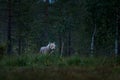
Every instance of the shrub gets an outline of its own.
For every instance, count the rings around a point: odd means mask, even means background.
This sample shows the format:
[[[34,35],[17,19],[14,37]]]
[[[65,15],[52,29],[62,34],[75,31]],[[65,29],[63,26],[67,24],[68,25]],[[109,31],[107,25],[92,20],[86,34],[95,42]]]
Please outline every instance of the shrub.
[[[77,66],[81,64],[81,60],[79,56],[71,56],[73,57],[69,57],[66,61],[68,62],[65,62],[69,65],[67,66],[72,66],[76,65]]]
[[[1,46],[0,44],[0,55],[1,55],[5,54],[6,46],[2,44]]]

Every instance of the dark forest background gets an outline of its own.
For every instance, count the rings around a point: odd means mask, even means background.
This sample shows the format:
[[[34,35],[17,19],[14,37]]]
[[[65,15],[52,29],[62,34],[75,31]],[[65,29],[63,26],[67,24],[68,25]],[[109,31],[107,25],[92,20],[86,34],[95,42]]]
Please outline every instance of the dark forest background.
[[[3,54],[27,54],[31,53],[35,54],[40,52],[39,51],[40,47],[46,45],[50,42],[55,42],[57,47],[56,49],[56,53],[62,55],[70,55],[74,54],[87,55],[106,55],[108,56],[119,55],[120,51],[120,4],[119,6],[120,1],[118,0],[54,0],[51,2],[48,0],[0,0],[0,53]]]

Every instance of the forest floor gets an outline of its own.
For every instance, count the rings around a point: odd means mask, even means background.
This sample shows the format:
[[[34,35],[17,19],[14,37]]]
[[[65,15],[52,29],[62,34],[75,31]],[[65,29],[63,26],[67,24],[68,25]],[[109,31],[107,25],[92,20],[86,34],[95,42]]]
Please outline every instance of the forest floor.
[[[79,58],[81,57],[76,56],[68,58],[61,58],[63,59],[53,56],[39,56],[39,59],[38,56],[35,56],[32,58],[24,56],[22,56],[22,59],[19,55],[16,59],[16,56],[12,57],[5,57],[1,60],[0,61],[0,80],[120,80],[120,66],[118,65],[113,64],[113,62],[110,58],[108,61],[108,58],[104,58],[106,60],[103,60],[103,58]],[[37,63],[39,62],[43,62],[41,64]],[[36,59],[37,57],[37,61]],[[23,58],[24,57],[26,58]],[[35,65],[36,64],[38,65]]]
[[[120,67],[118,68],[119,67],[114,68],[116,67],[113,68],[107,67],[89,68],[73,67],[63,67],[65,68],[54,67],[38,68],[22,67],[18,67],[16,68],[8,68],[10,69],[6,68],[8,69],[5,68],[0,70],[0,80],[120,80]]]

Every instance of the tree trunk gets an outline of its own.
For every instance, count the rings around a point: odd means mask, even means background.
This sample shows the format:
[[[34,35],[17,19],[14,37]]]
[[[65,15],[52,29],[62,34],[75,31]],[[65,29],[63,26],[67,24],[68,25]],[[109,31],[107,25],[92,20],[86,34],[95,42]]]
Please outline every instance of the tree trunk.
[[[91,52],[90,56],[93,56],[94,50],[95,37],[96,31],[96,21],[94,21],[94,28],[91,40],[91,46],[90,50],[91,48]]]
[[[68,54],[71,55],[71,26],[69,26],[68,37]]]
[[[118,44],[119,46],[118,41],[118,26],[116,26],[116,30],[115,39],[115,56],[119,55],[118,54]]]
[[[120,55],[120,24],[119,22],[118,33],[118,55]]]
[[[94,46],[95,40],[96,28],[96,23],[94,29],[91,40],[91,57],[93,55],[94,51]]]
[[[19,33],[18,45],[18,54],[20,55],[22,51],[22,42],[20,34]]]
[[[46,0],[45,5],[45,12],[46,20],[48,17],[48,12],[49,4],[49,0]]]
[[[44,22],[44,32],[43,30],[44,34],[43,32],[44,36],[45,43],[47,43],[49,38],[48,39],[49,35],[48,37],[49,32],[48,34],[49,30],[48,19],[48,14],[49,4],[49,0],[46,0],[45,5],[45,14],[44,12],[45,16],[44,19],[45,17]]]
[[[63,52],[64,46],[64,41],[62,41],[61,50],[61,56],[63,56]]]
[[[120,55],[120,34],[119,36],[120,32],[119,30],[120,28],[119,29],[120,24],[119,22],[120,18],[119,20],[120,15],[119,11],[119,7],[117,7],[116,10],[116,23],[115,30],[116,28],[115,39],[115,56],[116,56]]]
[[[116,16],[116,24],[115,31],[116,29],[115,38],[115,56],[118,56],[118,16]]]
[[[61,52],[62,42],[61,29],[59,26],[58,32],[59,36],[58,34],[59,38],[59,54],[63,54]]]
[[[12,5],[11,0],[8,0],[8,25],[7,38],[8,45],[7,46],[7,53],[10,54],[12,53],[12,49],[11,36],[11,30],[12,22],[11,24],[12,14],[12,6],[11,8]]]

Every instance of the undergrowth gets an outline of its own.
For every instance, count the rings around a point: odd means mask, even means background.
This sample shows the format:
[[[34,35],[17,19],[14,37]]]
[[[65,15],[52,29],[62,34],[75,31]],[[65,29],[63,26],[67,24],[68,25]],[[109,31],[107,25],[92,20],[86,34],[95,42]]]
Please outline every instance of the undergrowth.
[[[20,67],[18,66],[24,67],[28,66],[35,67],[42,67],[53,66],[57,66],[61,67],[63,66],[65,67],[70,66],[74,66],[89,67],[103,66],[106,65],[111,66],[115,64],[117,62],[115,62],[116,60],[112,58],[103,56],[99,57],[82,57],[78,55],[71,56],[67,57],[62,57],[58,55],[48,55],[32,54],[24,54],[22,55],[15,55],[7,56],[9,55],[4,55],[0,61],[0,67]]]
[[[120,66],[114,66],[118,61],[119,63],[119,59],[116,59],[109,57],[102,56],[98,57],[82,57],[78,55],[70,56],[66,57],[62,57],[58,55],[49,55],[31,54],[24,54],[22,55],[10,55],[12,56],[4,55],[0,60],[0,80],[120,80],[120,76],[119,78],[120,72]]]

